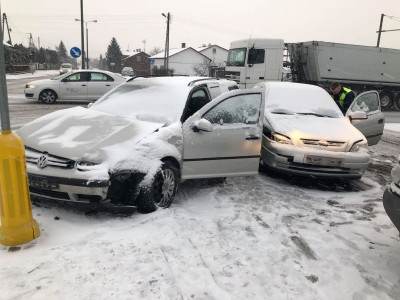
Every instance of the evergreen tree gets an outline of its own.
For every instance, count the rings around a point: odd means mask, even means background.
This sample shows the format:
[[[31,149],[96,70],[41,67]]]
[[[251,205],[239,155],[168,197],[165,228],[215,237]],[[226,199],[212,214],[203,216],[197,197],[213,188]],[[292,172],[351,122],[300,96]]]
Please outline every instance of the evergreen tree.
[[[122,54],[120,47],[115,37],[113,37],[107,49],[106,56],[106,60],[107,68],[111,71],[113,72],[120,73],[122,68],[121,66]]]
[[[69,60],[69,59],[65,45],[62,40],[61,42],[60,40],[59,46],[55,49],[57,49],[57,53],[59,61],[64,62],[68,62]]]

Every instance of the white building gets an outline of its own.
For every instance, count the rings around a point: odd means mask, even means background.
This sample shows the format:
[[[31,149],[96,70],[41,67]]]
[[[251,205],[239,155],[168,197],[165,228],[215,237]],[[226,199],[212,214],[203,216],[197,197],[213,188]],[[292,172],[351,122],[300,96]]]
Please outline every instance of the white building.
[[[220,46],[216,45],[209,45],[202,47],[196,48],[197,51],[203,54],[208,57],[211,61],[211,65],[215,67],[225,67],[226,65],[227,58],[228,54],[228,50]]]
[[[169,69],[171,69],[175,75],[201,75],[194,69],[205,69],[210,65],[211,59],[204,54],[197,51],[191,47],[186,48],[172,49],[169,50]],[[152,71],[155,66],[159,68],[164,66],[164,51],[150,57],[150,66]]]

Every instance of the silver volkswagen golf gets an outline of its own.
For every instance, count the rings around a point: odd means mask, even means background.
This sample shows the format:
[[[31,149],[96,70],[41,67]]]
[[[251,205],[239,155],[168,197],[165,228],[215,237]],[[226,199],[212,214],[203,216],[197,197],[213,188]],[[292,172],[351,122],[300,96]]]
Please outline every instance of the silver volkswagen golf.
[[[286,172],[305,175],[312,175],[320,177],[360,178],[368,166],[369,161],[368,144],[372,145],[378,142],[383,132],[384,124],[384,116],[380,108],[379,94],[375,91],[366,92],[357,96],[346,115],[344,116],[328,93],[318,86],[283,82],[261,83],[258,87],[264,89],[266,94],[266,102],[262,146],[262,154],[261,165]]]
[[[185,77],[165,77],[161,78],[137,78],[121,85],[104,96],[88,108],[76,107],[51,113],[28,124],[20,129],[18,133],[24,139],[31,195],[38,198],[54,201],[68,201],[93,204],[109,203],[119,205],[137,206],[141,212],[151,212],[158,207],[168,207],[173,201],[179,182],[186,179],[240,176],[257,174],[260,157],[264,96],[262,90],[238,90],[235,81]]]

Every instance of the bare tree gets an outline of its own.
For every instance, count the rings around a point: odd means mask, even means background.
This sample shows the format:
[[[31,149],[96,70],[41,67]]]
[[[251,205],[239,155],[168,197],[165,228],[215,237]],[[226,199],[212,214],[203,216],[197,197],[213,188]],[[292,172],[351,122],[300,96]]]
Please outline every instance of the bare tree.
[[[210,60],[204,60],[204,62],[200,64],[198,64],[193,67],[193,71],[195,72],[195,75],[200,76],[210,76],[211,62]]]
[[[150,50],[148,54],[151,56],[152,56],[161,52],[163,50],[159,47],[155,47],[151,50]]]

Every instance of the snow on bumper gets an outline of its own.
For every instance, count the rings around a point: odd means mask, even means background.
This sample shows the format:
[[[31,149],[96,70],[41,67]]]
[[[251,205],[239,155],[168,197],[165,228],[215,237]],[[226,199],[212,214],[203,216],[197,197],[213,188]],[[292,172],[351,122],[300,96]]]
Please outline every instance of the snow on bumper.
[[[312,148],[300,147],[292,145],[284,144],[263,142],[262,149],[262,157],[263,163],[273,168],[287,172],[298,174],[331,177],[336,177],[357,178],[362,176],[368,166],[370,157],[368,153],[363,151],[357,152],[339,152],[323,150]],[[321,158],[322,162],[311,163],[306,159],[310,157]]]
[[[31,164],[27,164],[30,190],[31,195],[35,198],[67,202],[96,203],[100,202],[106,199],[110,183],[108,178],[108,174],[103,174],[96,177],[100,179],[94,179],[92,172],[80,172],[75,169],[70,169],[68,170],[49,167],[43,169],[39,169],[36,165]]]

